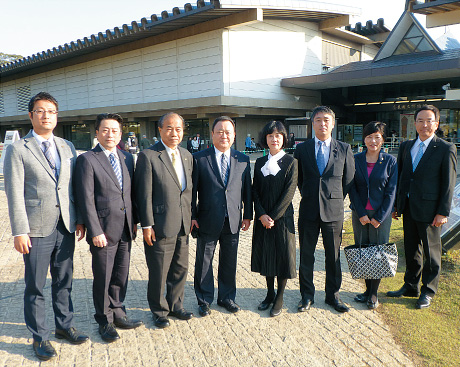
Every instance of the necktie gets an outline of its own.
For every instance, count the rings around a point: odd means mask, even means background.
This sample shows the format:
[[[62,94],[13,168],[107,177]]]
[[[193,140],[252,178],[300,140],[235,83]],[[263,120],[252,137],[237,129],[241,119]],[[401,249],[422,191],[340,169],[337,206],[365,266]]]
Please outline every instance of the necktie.
[[[323,141],[318,141],[318,145],[319,145],[316,159],[318,168],[320,175],[322,175],[324,171],[325,167],[325,163],[324,156],[322,148]]]
[[[228,176],[228,160],[225,154],[222,154],[221,159],[221,175],[224,186],[227,186]]]
[[[423,155],[424,151],[424,144],[422,141],[419,146],[419,149],[417,154],[414,160],[413,165],[413,170],[414,172],[421,159]]]
[[[176,157],[177,153],[173,151],[171,153],[172,160],[172,164],[176,173],[177,178],[179,183],[180,183],[182,191],[183,191],[184,187],[183,189],[182,184],[180,178],[181,176],[179,170],[180,168]]]
[[[58,173],[56,168],[56,164],[54,159],[51,153],[50,148],[50,142],[48,141],[43,141],[42,144],[44,148],[43,147],[43,152],[49,164],[55,175],[56,179],[58,179]]]
[[[118,161],[115,157],[115,155],[114,153],[110,153],[109,158],[111,164],[118,181],[121,189],[123,189],[122,174],[120,166]]]

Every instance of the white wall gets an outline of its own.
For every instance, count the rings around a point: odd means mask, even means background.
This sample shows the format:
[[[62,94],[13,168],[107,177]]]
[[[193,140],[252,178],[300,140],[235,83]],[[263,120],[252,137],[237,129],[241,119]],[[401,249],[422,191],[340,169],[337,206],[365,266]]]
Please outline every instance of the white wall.
[[[291,76],[321,74],[321,34],[316,23],[296,21],[266,20],[267,21],[229,29],[223,33],[224,86],[223,94],[231,96],[285,100],[293,100],[293,94],[303,96],[310,94],[306,91],[288,91],[280,86],[280,79]]]

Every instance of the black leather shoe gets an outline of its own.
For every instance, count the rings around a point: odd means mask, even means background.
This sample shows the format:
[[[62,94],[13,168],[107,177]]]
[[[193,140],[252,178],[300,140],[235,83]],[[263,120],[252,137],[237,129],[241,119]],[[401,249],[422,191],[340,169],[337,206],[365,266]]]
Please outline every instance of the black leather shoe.
[[[325,300],[325,303],[333,307],[337,312],[346,313],[344,312],[349,312],[349,308],[339,299],[336,299],[332,300]]]
[[[218,299],[217,304],[220,306],[225,308],[228,312],[232,313],[236,313],[242,309],[232,300],[228,299],[220,302]]]
[[[305,312],[309,310],[314,303],[314,300],[309,298],[303,298],[303,296],[300,302],[299,300],[298,308],[298,312]]]
[[[177,311],[171,311],[169,314],[169,316],[171,316],[181,320],[190,320],[194,316],[192,312],[189,312],[182,308],[183,309],[181,309]]]
[[[367,302],[367,305],[368,309],[372,310],[377,308],[379,306],[379,302],[377,299],[375,302],[373,301],[369,298]]]
[[[120,339],[120,336],[117,331],[113,323],[109,323],[104,325],[99,325],[99,329],[98,330],[100,335],[103,340],[110,343]]]
[[[420,292],[416,289],[412,288],[405,284],[398,290],[396,291],[390,291],[385,294],[389,297],[399,297],[403,296],[408,297],[418,297],[420,296]]]
[[[368,300],[369,296],[364,293],[360,294],[358,294],[354,297],[354,301],[361,303],[366,303]]]
[[[154,323],[156,327],[161,328],[166,328],[170,326],[169,320],[165,317],[161,316],[153,315]]]
[[[258,306],[258,310],[263,311],[267,310],[274,301],[275,300],[275,296],[271,297],[266,297]]]
[[[139,320],[134,319],[130,319],[126,316],[125,316],[121,318],[114,319],[114,323],[117,328],[126,329],[133,329],[143,325],[143,322]]]
[[[431,304],[432,297],[427,295],[428,294],[421,294],[419,298],[416,303],[416,308],[419,309],[428,308]]]
[[[79,332],[73,327],[70,328],[65,330],[59,329],[55,329],[55,335],[57,339],[65,339],[71,343],[74,344],[81,344],[89,340],[88,336]]]
[[[209,306],[210,305],[204,304],[200,305],[199,306],[199,312],[200,316],[205,317],[205,316],[209,316],[211,314],[211,310]]]
[[[278,309],[275,309],[273,306],[270,311],[270,317],[274,317],[279,316],[282,312],[282,308]]]
[[[56,356],[57,356],[56,352],[54,348],[51,344],[49,340],[45,340],[47,341],[40,341],[42,342],[34,341],[33,344],[33,348],[35,353],[39,360],[46,361]]]

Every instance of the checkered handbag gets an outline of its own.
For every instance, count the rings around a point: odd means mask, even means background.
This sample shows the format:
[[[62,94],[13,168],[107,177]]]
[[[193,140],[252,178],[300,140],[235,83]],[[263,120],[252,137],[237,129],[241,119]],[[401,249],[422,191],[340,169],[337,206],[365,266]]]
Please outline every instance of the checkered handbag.
[[[344,247],[344,250],[350,273],[354,279],[379,279],[389,277],[394,277],[396,273],[398,261],[398,254],[396,246],[393,242],[380,245],[376,244],[352,245]]]

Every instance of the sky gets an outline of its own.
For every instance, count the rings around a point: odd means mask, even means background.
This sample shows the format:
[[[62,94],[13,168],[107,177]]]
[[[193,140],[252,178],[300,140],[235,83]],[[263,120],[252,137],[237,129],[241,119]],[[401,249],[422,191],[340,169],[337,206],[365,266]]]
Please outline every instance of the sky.
[[[1,6],[0,17],[0,52],[28,56],[86,37],[125,24],[129,24],[134,20],[138,21],[144,17],[148,18],[153,14],[159,15],[164,10],[171,11],[174,6],[182,8],[186,2],[197,3],[191,0],[58,0],[0,0],[6,3]],[[364,25],[367,20],[376,22],[378,18],[384,18],[386,25],[392,28],[403,12],[406,0],[387,0],[383,1],[369,0],[326,0],[326,2],[352,6],[362,8],[362,15],[352,20],[353,25],[360,20]],[[444,33],[446,27],[440,27],[433,32],[435,39]],[[460,26],[450,27],[456,37],[460,40]],[[424,17],[420,15],[418,19],[425,25]]]

